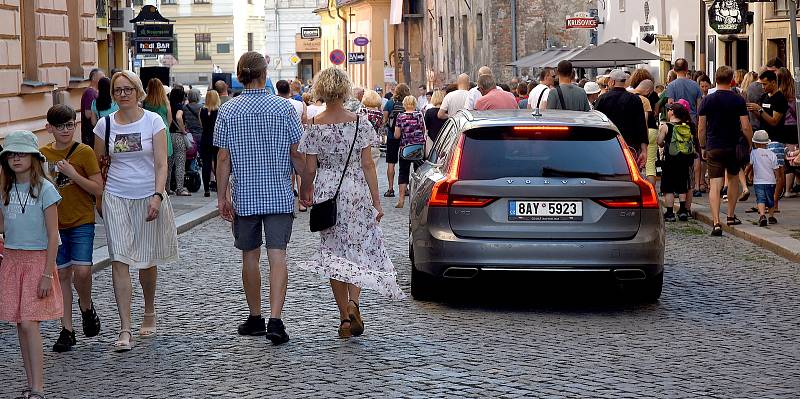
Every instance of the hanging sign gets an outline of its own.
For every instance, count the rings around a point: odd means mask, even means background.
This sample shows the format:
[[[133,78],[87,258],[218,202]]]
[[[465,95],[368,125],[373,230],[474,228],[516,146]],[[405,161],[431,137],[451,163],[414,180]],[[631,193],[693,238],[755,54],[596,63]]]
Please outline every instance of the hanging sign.
[[[715,0],[712,4],[708,11],[709,26],[719,34],[735,34],[744,33],[746,30],[747,0]]]
[[[598,27],[598,22],[597,18],[590,16],[590,14],[585,12],[578,12],[571,17],[567,15],[566,22],[566,29],[594,29]]]
[[[304,39],[316,39],[321,38],[321,28],[319,27],[301,27],[301,38]]]
[[[651,24],[643,24],[645,25],[640,25],[640,33],[650,33],[655,32],[655,26]]]
[[[361,52],[357,52],[355,53],[349,53],[348,56],[348,64],[364,64],[366,61],[366,57],[365,53]]]
[[[367,46],[369,43],[369,39],[365,37],[358,37],[354,39],[354,43],[355,45],[360,47]]]
[[[331,51],[329,55],[329,58],[331,62],[335,65],[341,65],[347,60],[347,56],[343,51],[339,49],[334,49],[336,50]]]

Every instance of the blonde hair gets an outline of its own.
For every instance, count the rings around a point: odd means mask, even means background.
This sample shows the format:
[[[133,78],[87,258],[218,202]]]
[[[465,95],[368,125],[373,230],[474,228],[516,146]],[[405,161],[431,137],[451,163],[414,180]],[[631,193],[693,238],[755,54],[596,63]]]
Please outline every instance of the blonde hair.
[[[445,96],[445,92],[441,90],[436,90],[435,92],[434,90],[431,100],[431,104],[435,107],[440,107],[442,103]]]
[[[141,102],[145,98],[146,94],[144,90],[143,85],[140,78],[134,73],[127,70],[123,70],[118,72],[112,77],[111,81],[112,95],[113,95],[116,82],[119,78],[124,78],[128,80],[134,87],[137,93],[137,101]]]
[[[215,111],[219,109],[220,103],[220,98],[218,92],[214,90],[209,90],[206,95],[204,107],[210,111]]]
[[[404,108],[409,109],[416,109],[417,101],[415,97],[410,95],[406,96],[403,100],[403,104]]]
[[[362,104],[368,108],[379,108],[382,103],[382,99],[380,95],[376,91],[372,90],[366,90],[362,100]]]
[[[312,91],[314,98],[323,100],[325,103],[336,102],[342,102],[346,100],[351,96],[352,90],[352,84],[348,75],[341,69],[333,67],[329,67],[319,72],[315,79]]]

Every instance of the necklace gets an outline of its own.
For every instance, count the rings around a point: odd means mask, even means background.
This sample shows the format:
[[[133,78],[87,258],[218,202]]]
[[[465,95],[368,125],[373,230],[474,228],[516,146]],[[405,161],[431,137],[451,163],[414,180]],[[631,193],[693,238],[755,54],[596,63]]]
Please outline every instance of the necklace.
[[[29,197],[30,199],[30,194],[26,193],[24,204],[21,198],[19,193],[17,184],[15,184],[15,190],[21,209],[22,214],[25,214],[25,210],[28,203]]]

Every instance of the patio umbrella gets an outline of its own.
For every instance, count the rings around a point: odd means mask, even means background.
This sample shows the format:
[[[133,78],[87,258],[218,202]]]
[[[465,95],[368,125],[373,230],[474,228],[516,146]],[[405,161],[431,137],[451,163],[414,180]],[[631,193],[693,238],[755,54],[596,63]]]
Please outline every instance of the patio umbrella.
[[[644,50],[618,39],[612,39],[598,46],[588,48],[570,59],[575,67],[608,67],[639,64],[651,60],[661,60],[659,56]]]

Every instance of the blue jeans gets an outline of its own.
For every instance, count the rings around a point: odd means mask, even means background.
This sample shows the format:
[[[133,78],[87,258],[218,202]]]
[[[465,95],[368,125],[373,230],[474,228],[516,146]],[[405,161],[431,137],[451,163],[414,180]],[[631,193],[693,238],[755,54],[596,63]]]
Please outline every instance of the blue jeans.
[[[64,269],[73,265],[84,266],[92,266],[93,262],[93,242],[95,234],[95,225],[90,223],[71,228],[59,230],[61,241],[58,251],[56,262],[59,269]]]
[[[755,184],[754,187],[755,192],[757,201],[757,204],[764,204],[768,208],[774,207],[774,195],[776,184]]]

